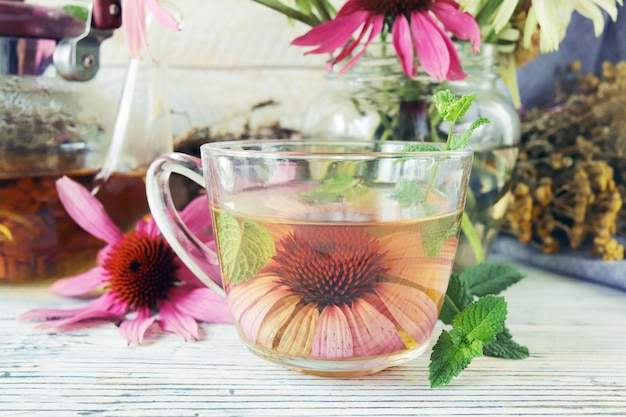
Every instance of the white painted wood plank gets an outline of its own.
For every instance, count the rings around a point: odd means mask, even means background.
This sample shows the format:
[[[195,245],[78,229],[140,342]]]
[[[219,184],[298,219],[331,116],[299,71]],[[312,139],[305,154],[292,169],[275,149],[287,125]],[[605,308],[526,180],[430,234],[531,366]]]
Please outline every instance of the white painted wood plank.
[[[70,334],[46,335],[33,330],[32,323],[14,322],[14,316],[32,307],[70,307],[83,304],[46,294],[44,285],[0,287],[0,416],[303,416],[471,416],[542,415],[547,416],[626,415],[626,334],[622,325],[626,319],[626,293],[528,268],[531,276],[507,291],[510,328],[517,339],[531,348],[531,358],[520,361],[479,358],[447,387],[429,390],[427,382],[428,352],[412,362],[369,377],[346,379],[329,379],[301,375],[256,358],[242,347],[231,325],[203,325],[202,341],[185,343],[175,334],[149,338],[144,346],[126,346],[119,336],[117,328],[111,324]]]

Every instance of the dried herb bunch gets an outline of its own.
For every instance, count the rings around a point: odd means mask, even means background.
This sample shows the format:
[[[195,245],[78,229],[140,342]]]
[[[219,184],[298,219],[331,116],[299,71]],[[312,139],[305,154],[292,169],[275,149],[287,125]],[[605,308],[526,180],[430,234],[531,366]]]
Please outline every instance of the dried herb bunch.
[[[576,62],[568,66],[568,76],[559,86],[559,104],[549,109],[533,109],[522,115],[522,142],[513,185],[513,199],[504,218],[503,231],[516,235],[523,244],[532,241],[540,243],[545,253],[557,253],[563,244],[575,249],[590,241],[592,254],[606,260],[624,259],[624,247],[614,239],[616,234],[626,234],[626,212],[620,211],[626,196],[626,62],[612,63],[604,62],[601,77],[591,74],[580,74],[580,63]]]

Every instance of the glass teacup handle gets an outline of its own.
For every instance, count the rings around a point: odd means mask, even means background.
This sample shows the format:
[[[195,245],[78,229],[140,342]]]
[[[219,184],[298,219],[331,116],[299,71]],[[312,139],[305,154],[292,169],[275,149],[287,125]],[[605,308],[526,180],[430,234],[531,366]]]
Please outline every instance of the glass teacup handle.
[[[177,173],[193,181],[204,188],[205,182],[202,171],[200,159],[181,153],[172,153],[158,157],[153,161],[147,172],[146,181],[146,188],[148,203],[153,217],[162,234],[168,242],[174,251],[185,264],[203,283],[220,295],[224,296],[224,291],[217,283],[220,279],[213,279],[203,265],[212,264],[217,265],[217,254],[203,243],[189,230],[180,217],[173,201],[170,188],[169,179],[172,173]]]

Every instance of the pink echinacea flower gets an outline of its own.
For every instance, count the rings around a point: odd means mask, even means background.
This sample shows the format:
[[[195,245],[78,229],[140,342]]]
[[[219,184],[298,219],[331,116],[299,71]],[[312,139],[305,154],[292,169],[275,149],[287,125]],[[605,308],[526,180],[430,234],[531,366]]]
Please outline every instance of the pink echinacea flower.
[[[158,320],[161,330],[178,334],[186,340],[199,338],[197,321],[224,323],[232,323],[232,317],[224,299],[200,282],[182,263],[162,236],[153,220],[140,220],[135,230],[125,235],[109,218],[102,205],[88,190],[66,176],[56,181],[59,197],[70,217],[87,232],[108,244],[97,255],[97,266],[87,272],[55,282],[49,290],[53,293],[65,296],[85,296],[97,291],[104,292],[89,305],[74,309],[35,309],[21,315],[18,319],[41,320],[50,320],[39,325],[40,329],[70,330],[80,324],[84,325],[95,319],[106,319],[120,321],[120,334],[129,343],[141,343],[147,330]],[[197,197],[181,213],[181,217],[192,232],[199,235],[211,227],[206,197]],[[215,264],[211,276],[219,277],[219,267]],[[208,245],[215,244],[212,239],[204,239]],[[127,316],[135,312],[132,318]]]
[[[292,43],[299,46],[311,46],[316,48],[308,52],[313,54],[330,53],[340,48],[340,52],[330,61],[330,66],[351,57],[339,72],[343,73],[352,68],[365,52],[373,40],[385,30],[385,26],[392,25],[389,29],[395,50],[405,72],[410,78],[417,74],[418,66],[414,58],[416,53],[419,62],[426,72],[440,81],[445,79],[454,80],[463,79],[465,75],[462,70],[460,59],[453,43],[446,31],[462,40],[470,40],[475,53],[479,48],[481,40],[480,30],[476,21],[470,14],[459,11],[459,5],[453,0],[407,0],[403,1],[385,0],[348,0],[339,11],[334,19],[318,25],[302,36],[295,39]],[[360,46],[360,51],[353,53]],[[351,38],[356,34],[356,39]]]
[[[415,239],[415,229],[379,237],[364,231],[335,226],[309,226],[295,227],[273,224],[267,231],[278,241],[275,254],[255,278],[241,283],[232,283],[226,275],[224,281],[234,318],[246,339],[262,349],[273,350],[289,355],[327,360],[378,356],[395,353],[427,343],[431,336],[446,290],[457,243],[455,237],[447,240],[436,258],[426,257],[420,239]]]

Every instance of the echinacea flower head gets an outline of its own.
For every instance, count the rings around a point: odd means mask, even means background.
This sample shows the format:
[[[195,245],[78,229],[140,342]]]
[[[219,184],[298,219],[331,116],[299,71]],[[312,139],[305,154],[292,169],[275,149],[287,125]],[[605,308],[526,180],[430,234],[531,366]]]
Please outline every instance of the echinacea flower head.
[[[465,75],[462,70],[458,54],[450,37],[452,35],[462,40],[470,40],[474,51],[479,50],[481,39],[479,26],[470,14],[459,11],[459,5],[453,0],[348,0],[333,19],[314,27],[304,35],[293,40],[294,45],[315,47],[310,53],[319,54],[340,51],[331,61],[330,66],[349,58],[339,73],[347,71],[362,57],[371,43],[381,34],[390,33],[395,51],[402,65],[403,70],[410,78],[417,74],[419,61],[425,71],[440,81],[447,79],[452,80],[463,79]]]
[[[230,323],[232,319],[224,299],[205,286],[184,266],[162,236],[153,220],[140,220],[135,230],[125,235],[109,218],[102,205],[88,190],[66,176],[57,181],[58,195],[66,210],[73,220],[86,231],[108,244],[97,255],[97,266],[87,272],[55,282],[49,290],[56,294],[66,296],[83,296],[95,293],[101,293],[92,303],[84,307],[70,310],[54,309],[35,309],[21,315],[19,319],[49,320],[37,326],[42,329],[68,330],[101,319],[120,321],[120,333],[128,343],[141,343],[147,330],[157,321],[162,330],[178,334],[186,340],[199,338],[197,321]],[[197,197],[180,214],[192,232],[201,235],[211,226],[205,197]],[[214,265],[213,276],[219,277],[218,265]],[[205,244],[213,244],[212,237],[204,237]]]
[[[419,234],[425,231],[418,226],[407,226],[404,231],[383,235],[367,228],[329,225],[290,226],[284,225],[268,225],[268,231],[277,242],[274,254],[264,268],[252,279],[237,283],[224,280],[231,309],[242,334],[248,342],[259,348],[293,356],[327,360],[361,358],[395,354],[423,346],[428,342],[436,322],[446,289],[458,240],[453,236],[445,242],[436,256],[427,257]]]

